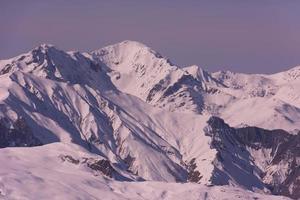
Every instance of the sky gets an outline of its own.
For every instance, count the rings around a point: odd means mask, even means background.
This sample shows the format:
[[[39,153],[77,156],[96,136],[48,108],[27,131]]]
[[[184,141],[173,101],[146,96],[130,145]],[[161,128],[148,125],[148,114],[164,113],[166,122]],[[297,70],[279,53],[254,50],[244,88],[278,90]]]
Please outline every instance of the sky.
[[[63,50],[78,50],[84,52],[93,50],[125,40],[135,40],[145,44],[169,59],[174,63],[180,66],[198,65],[209,71],[228,70],[247,73],[273,73],[289,69],[300,64],[300,1],[296,0],[186,0],[102,0],[25,0],[0,0],[0,59],[9,58],[30,50],[42,43],[50,43]]]

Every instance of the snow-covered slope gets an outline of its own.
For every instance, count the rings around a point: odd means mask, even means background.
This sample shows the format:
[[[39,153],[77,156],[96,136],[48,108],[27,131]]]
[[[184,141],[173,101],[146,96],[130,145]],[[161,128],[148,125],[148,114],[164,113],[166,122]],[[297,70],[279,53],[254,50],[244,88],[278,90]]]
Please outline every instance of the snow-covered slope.
[[[202,90],[196,79],[186,72],[178,67],[172,64],[169,60],[164,58],[158,53],[146,46],[140,43],[131,41],[124,41],[124,42],[103,48],[92,52],[93,57],[100,62],[105,64],[110,70],[110,75],[114,84],[123,92],[134,95],[151,104],[161,108],[166,108],[172,111],[187,111],[201,112],[203,108]]]
[[[269,129],[283,129],[293,131],[300,128],[299,113],[300,109],[299,104],[300,99],[298,94],[300,94],[299,87],[296,87],[300,84],[299,71],[299,67],[296,67],[288,71],[270,75],[262,75],[258,74],[250,75],[246,74],[234,73],[228,71],[224,71],[213,73],[212,76],[229,88],[221,89],[235,98],[229,103],[221,105],[223,106],[218,111],[220,116],[228,121],[231,125],[236,126],[244,124],[261,127]]]
[[[21,154],[25,157],[19,161],[20,168],[16,169],[18,176],[24,175],[32,183],[40,180],[30,177],[22,168],[38,168],[44,172],[57,165],[63,165],[57,169],[62,173],[53,172],[53,177],[60,177],[66,181],[62,190],[45,192],[42,197],[53,194],[61,195],[73,185],[80,184],[89,191],[80,190],[78,197],[92,199],[101,191],[112,199],[133,198],[173,198],[177,195],[185,195],[188,188],[204,198],[218,198],[219,193],[214,197],[215,187],[225,191],[234,196],[235,189],[215,186],[211,188],[186,183],[195,182],[204,185],[233,185],[242,198],[250,198],[253,194],[242,190],[250,190],[255,192],[281,194],[297,198],[298,171],[299,147],[290,141],[298,140],[297,131],[292,136],[285,131],[283,139],[287,143],[270,142],[271,147],[252,150],[254,145],[264,145],[263,141],[245,139],[233,133],[241,130],[232,128],[224,123],[216,128],[211,123],[213,114],[223,118],[232,126],[243,126],[250,125],[270,129],[280,128],[290,131],[300,128],[300,111],[297,93],[298,87],[297,68],[285,72],[272,75],[250,75],[227,72],[210,73],[197,66],[181,67],[176,66],[156,52],[143,44],[131,41],[125,41],[90,53],[64,52],[51,45],[43,44],[29,52],[7,60],[0,61],[0,147],[10,147],[7,154]],[[31,187],[11,193],[4,185],[6,198],[15,198],[35,189]],[[281,145],[283,149],[292,147],[296,151],[278,154],[271,153]],[[45,188],[56,183],[50,172],[43,184]],[[181,182],[186,184],[177,193],[169,194],[172,187],[179,188],[183,185],[169,182]],[[278,162],[274,164],[271,160],[275,155],[289,155],[287,160],[277,156]],[[18,182],[7,174],[7,180],[11,179],[11,187],[18,187]],[[38,163],[45,159],[52,163],[46,168]],[[98,174],[99,180],[85,178],[89,174]],[[2,161],[14,166],[13,160],[8,156]],[[134,183],[120,183],[112,180],[133,181],[147,181]],[[149,190],[158,190],[153,197],[148,196]],[[40,152],[49,151],[49,157],[36,154]],[[82,174],[74,179],[70,177],[77,173]],[[65,173],[69,169],[74,171],[73,175]],[[140,190],[145,192],[145,196],[139,197]],[[18,146],[28,147],[19,152]],[[101,184],[105,189],[95,190]],[[30,162],[33,157],[37,157],[35,161]],[[157,189],[157,185],[161,185],[162,189]],[[264,130],[257,127],[258,132]],[[270,135],[278,135],[271,131]],[[221,136],[228,132],[229,136]]]
[[[135,200],[146,199],[150,200],[169,199],[169,200],[182,199],[198,200],[199,199],[213,199],[217,200],[222,199],[279,199],[283,200],[288,198],[259,194],[237,188],[226,186],[222,186],[208,187],[203,185],[188,183],[184,184],[178,183],[146,182],[118,182],[102,176],[99,173],[96,169],[91,168],[92,165],[87,165],[91,161],[96,161],[100,157],[86,151],[86,150],[74,145],[58,143],[54,143],[40,147],[26,148],[12,148],[0,149],[0,160],[1,164],[0,171],[1,176],[0,181],[0,199],[9,200],[31,200],[50,199],[54,200],[69,199],[82,199],[89,200],[112,199],[128,199]],[[68,154],[68,159],[65,159]]]

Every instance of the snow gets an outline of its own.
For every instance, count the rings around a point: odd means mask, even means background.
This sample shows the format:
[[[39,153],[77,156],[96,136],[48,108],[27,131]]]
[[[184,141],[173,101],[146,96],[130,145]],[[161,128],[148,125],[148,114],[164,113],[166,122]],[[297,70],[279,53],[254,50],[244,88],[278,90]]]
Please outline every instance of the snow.
[[[285,72],[278,73],[273,75],[255,74],[251,75],[238,73],[227,72],[217,72],[212,74],[213,77],[225,84],[228,88],[219,88],[222,92],[219,97],[223,96],[224,100],[229,95],[233,97],[230,101],[226,101],[221,104],[222,108],[219,112],[220,115],[233,126],[237,126],[240,124],[247,124],[251,126],[257,126],[268,129],[284,129],[290,131],[292,131],[300,126],[299,120],[299,102],[300,98],[297,95],[299,94],[297,85],[299,85],[299,79],[295,72],[298,68],[297,67]],[[215,103],[221,105],[217,102]],[[271,118],[274,120],[269,120]]]
[[[9,95],[9,93],[6,88],[0,87],[0,102],[7,98]]]
[[[40,147],[24,148],[10,148],[0,149],[0,161],[1,165],[0,172],[0,198],[6,200],[15,200],[20,199],[25,200],[54,199],[52,200],[65,199],[84,199],[88,200],[107,199],[147,199],[151,200],[164,199],[244,199],[289,199],[282,197],[270,196],[251,192],[228,186],[221,186],[210,187],[202,185],[189,183],[184,184],[178,183],[166,183],[149,181],[143,182],[119,182],[104,177],[100,175],[96,176],[86,167],[82,164],[75,164],[61,161],[62,154],[69,155],[76,159],[82,157],[96,157],[96,155],[90,153],[76,145],[60,143],[54,143]]]

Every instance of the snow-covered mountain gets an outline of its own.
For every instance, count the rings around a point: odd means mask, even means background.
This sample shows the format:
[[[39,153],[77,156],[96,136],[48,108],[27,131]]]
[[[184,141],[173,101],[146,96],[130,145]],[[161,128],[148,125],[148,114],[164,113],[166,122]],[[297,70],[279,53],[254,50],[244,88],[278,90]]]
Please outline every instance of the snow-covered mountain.
[[[125,41],[89,53],[71,52],[64,52],[51,45],[43,44],[29,52],[7,60],[0,60],[0,148],[8,147],[0,151],[2,163],[6,163],[6,167],[1,167],[0,197],[11,199],[21,197],[33,199],[33,197],[24,193],[36,191],[35,184],[42,184],[41,188],[51,187],[60,178],[63,182],[63,188],[50,190],[42,194],[39,199],[54,195],[58,200],[73,185],[80,185],[79,195],[72,189],[70,198],[98,199],[97,194],[105,193],[109,199],[176,198],[176,194],[170,194],[173,187],[179,188],[178,195],[184,196],[188,189],[205,198],[218,199],[223,195],[213,192],[217,190],[228,193],[227,198],[255,198],[259,193],[283,195],[295,198],[300,198],[300,146],[300,90],[300,68],[296,67],[288,71],[271,75],[251,75],[235,73],[226,71],[211,73],[195,65],[187,67],[176,66],[158,53],[143,44],[132,41]],[[27,188],[16,176],[28,181],[33,184]],[[153,196],[147,194],[148,190],[154,191]],[[47,167],[41,164],[45,159]],[[198,199],[191,194],[190,199]],[[261,196],[267,200],[270,196]],[[217,189],[209,189],[209,185]],[[13,178],[11,173],[17,174]]]
[[[156,52],[141,43],[130,41],[126,41],[113,45],[92,52],[93,58],[99,62],[104,63],[109,70],[109,76],[116,87],[122,92],[136,96],[148,103],[157,107],[164,108],[171,111],[182,112],[206,113],[221,116],[233,126],[247,125],[258,126],[269,129],[282,128],[289,131],[293,131],[300,128],[299,114],[300,100],[299,92],[297,92],[297,87],[300,83],[300,68],[296,67],[286,72],[279,73],[272,75],[252,75],[236,73],[225,71],[210,73],[195,65],[187,67],[176,66]],[[256,116],[256,110],[263,111],[260,116]],[[273,118],[270,122],[269,118]]]

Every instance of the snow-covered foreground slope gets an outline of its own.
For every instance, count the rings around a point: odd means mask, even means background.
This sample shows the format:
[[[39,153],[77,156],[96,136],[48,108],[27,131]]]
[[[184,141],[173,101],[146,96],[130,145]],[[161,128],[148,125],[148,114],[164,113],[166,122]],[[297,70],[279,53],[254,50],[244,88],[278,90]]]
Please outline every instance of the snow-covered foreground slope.
[[[0,199],[9,200],[28,200],[51,199],[55,200],[68,199],[83,199],[87,200],[106,199],[134,199],[138,200],[143,199],[153,200],[166,199],[188,199],[192,200],[205,199],[214,199],[216,200],[223,199],[289,199],[288,198],[259,194],[228,186],[220,186],[210,187],[202,185],[189,183],[184,184],[178,183],[148,182],[118,182],[105,177],[90,168],[82,161],[72,163],[61,158],[66,155],[72,156],[74,160],[83,158],[90,159],[99,157],[90,153],[78,146],[74,145],[59,143],[55,143],[39,147],[25,148],[10,148],[0,149],[0,160],[1,164],[0,171]]]
[[[7,152],[7,167],[1,166],[1,170],[9,170],[8,165],[19,166],[5,180],[12,183],[11,187],[22,188],[13,190],[21,198],[25,191],[42,189],[41,198],[54,193],[61,195],[73,191],[78,197],[94,199],[90,196],[102,192],[108,195],[106,199],[122,198],[137,199],[174,198],[180,195],[184,196],[191,192],[191,198],[217,199],[223,190],[234,198],[241,193],[243,199],[257,195],[243,190],[269,194],[283,195],[299,198],[300,180],[299,161],[300,153],[298,130],[300,126],[300,114],[298,92],[298,67],[286,72],[270,75],[250,75],[227,72],[210,73],[196,66],[181,68],[176,66],[156,52],[138,42],[125,41],[90,53],[64,52],[51,45],[42,45],[29,52],[8,60],[0,61],[0,148],[11,147],[0,151]],[[36,180],[41,187],[46,188],[61,182],[61,190],[56,188],[47,190],[40,188],[29,188],[18,186],[18,176],[27,178],[33,185]],[[36,169],[43,171],[44,177],[35,179],[25,169]],[[284,129],[293,134],[280,130],[269,131],[246,125],[257,126],[268,129]],[[10,154],[23,154],[22,159],[14,159]],[[7,186],[3,186],[7,195],[11,191]],[[231,127],[221,119],[212,115],[222,117]],[[234,129],[233,126],[246,128]],[[20,149],[16,146],[29,147]],[[176,192],[170,190],[177,187]],[[31,158],[36,154],[36,160]]]

